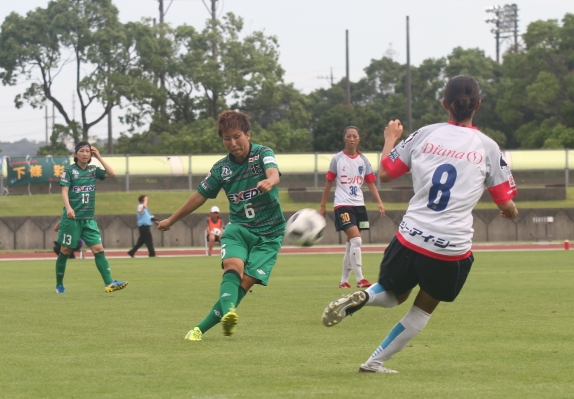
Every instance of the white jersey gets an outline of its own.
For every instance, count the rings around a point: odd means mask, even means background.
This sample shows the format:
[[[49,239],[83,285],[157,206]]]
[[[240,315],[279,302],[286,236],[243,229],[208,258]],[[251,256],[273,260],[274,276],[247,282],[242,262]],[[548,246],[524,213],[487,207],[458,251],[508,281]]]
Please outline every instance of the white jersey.
[[[424,127],[408,136],[392,150],[390,154],[381,161],[381,165],[391,177],[396,178],[411,170],[412,174],[414,193],[406,213],[399,227],[397,238],[403,245],[417,252],[434,258],[452,261],[463,259],[470,255],[473,234],[472,223],[472,210],[487,187],[496,205],[511,200],[517,193],[516,185],[502,152],[494,141],[473,127],[463,127],[448,123],[440,123]]]
[[[334,199],[334,205],[335,209],[344,206],[364,206],[364,199],[362,189],[363,182],[370,183],[376,181],[376,177],[373,172],[371,164],[365,156],[359,153],[353,158],[342,151],[333,156],[326,177],[327,181],[336,181],[336,187]]]

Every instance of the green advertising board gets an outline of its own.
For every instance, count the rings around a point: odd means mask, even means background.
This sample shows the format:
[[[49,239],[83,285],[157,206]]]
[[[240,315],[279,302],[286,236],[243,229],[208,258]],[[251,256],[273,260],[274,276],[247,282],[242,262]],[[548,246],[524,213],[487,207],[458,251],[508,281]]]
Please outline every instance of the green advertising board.
[[[66,166],[70,164],[70,157],[57,157],[48,156],[44,157],[6,157],[7,171],[7,187],[33,184],[59,182],[61,174]]]

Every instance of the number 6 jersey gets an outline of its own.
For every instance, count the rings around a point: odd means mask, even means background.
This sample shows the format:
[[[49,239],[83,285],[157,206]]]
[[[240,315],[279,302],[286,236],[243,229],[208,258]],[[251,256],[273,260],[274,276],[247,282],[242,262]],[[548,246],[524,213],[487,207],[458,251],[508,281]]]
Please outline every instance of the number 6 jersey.
[[[474,127],[465,127],[447,123],[440,123],[421,128],[403,140],[381,161],[381,165],[391,177],[396,178],[411,170],[415,194],[409,203],[408,209],[399,227],[397,238],[405,246],[415,251],[434,258],[450,261],[464,259],[470,255],[473,234],[472,221],[472,210],[487,187],[495,203],[502,204],[512,199],[517,193],[515,182],[502,153],[496,143]]]

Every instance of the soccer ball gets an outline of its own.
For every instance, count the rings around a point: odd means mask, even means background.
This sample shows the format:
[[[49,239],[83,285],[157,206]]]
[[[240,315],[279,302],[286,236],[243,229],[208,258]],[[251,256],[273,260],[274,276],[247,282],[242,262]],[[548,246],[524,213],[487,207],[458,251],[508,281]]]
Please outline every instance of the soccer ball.
[[[286,235],[295,245],[306,246],[312,246],[318,243],[324,235],[326,226],[326,220],[315,210],[306,208],[298,211],[287,220],[286,231]]]
[[[217,228],[214,228],[211,230],[211,234],[215,236],[221,236],[221,230]]]

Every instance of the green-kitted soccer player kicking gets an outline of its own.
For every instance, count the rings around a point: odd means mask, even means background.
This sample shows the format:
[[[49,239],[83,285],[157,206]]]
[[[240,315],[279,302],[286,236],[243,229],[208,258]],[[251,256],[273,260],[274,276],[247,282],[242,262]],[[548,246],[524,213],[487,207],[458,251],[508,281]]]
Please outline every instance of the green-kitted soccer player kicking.
[[[267,285],[270,274],[275,264],[284,237],[285,221],[279,202],[277,186],[280,180],[280,175],[273,151],[268,147],[250,143],[250,125],[247,115],[229,110],[219,114],[218,125],[218,134],[229,152],[227,156],[215,163],[207,177],[199,185],[196,193],[191,196],[183,206],[170,217],[160,222],[157,228],[166,231],[176,222],[197,209],[206,202],[208,198],[215,198],[223,187],[229,201],[230,215],[228,224],[221,238],[221,248],[222,264],[224,271],[219,291],[219,298],[207,316],[196,327],[189,331],[185,338],[194,341],[202,341],[202,334],[221,322],[224,336],[231,336],[234,332],[238,319],[236,308],[251,287],[255,284]]]
[[[103,159],[98,150],[87,142],[81,142],[76,145],[74,155],[74,164],[67,166],[60,176],[64,206],[58,232],[58,243],[62,246],[56,262],[56,294],[62,294],[66,293],[63,282],[68,257],[78,243],[80,237],[94,254],[96,265],[104,281],[106,293],[122,289],[129,283],[125,281],[118,281],[112,279],[108,261],[105,256],[100,233],[94,216],[96,197],[96,179],[103,180],[107,177],[115,177],[113,169]],[[100,161],[104,169],[90,164],[92,155]]]

